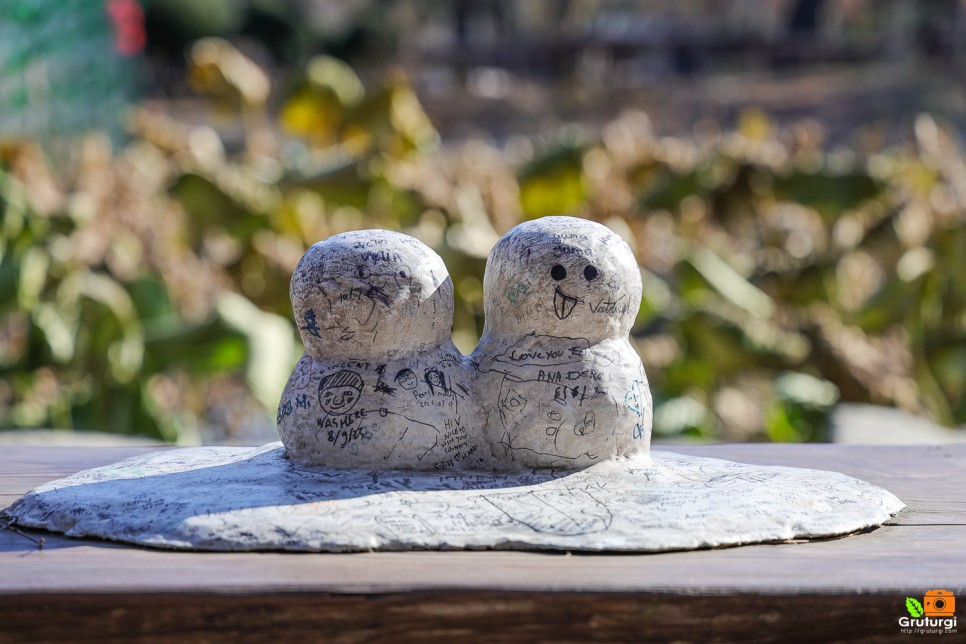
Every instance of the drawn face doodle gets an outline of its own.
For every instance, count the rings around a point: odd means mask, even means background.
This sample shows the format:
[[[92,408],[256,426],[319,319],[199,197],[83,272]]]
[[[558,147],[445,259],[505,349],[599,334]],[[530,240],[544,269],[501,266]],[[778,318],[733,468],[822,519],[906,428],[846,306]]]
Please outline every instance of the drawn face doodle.
[[[550,270],[550,276],[557,284],[554,291],[554,312],[558,319],[563,320],[568,318],[572,314],[574,309],[583,299],[573,295],[568,294],[561,286],[560,282],[564,281],[568,276],[568,270],[561,264],[554,264]],[[591,283],[600,277],[600,272],[597,267],[590,263],[583,267],[582,275],[587,283]]]
[[[501,239],[491,252],[484,279],[486,322],[489,332],[514,335],[526,327],[541,334],[594,339],[626,335],[635,321],[641,298],[640,270],[631,249],[623,239],[602,225],[591,221],[564,217],[546,217],[520,224]]]
[[[356,373],[345,369],[322,379],[319,388],[319,405],[326,412],[333,415],[342,415],[350,411],[359,400],[363,386],[362,378]]]
[[[527,398],[520,394],[511,387],[506,393],[501,403],[503,407],[512,412],[517,412],[522,411],[528,402]]]
[[[645,394],[644,394],[641,381],[633,381],[631,388],[625,393],[624,403],[627,409],[640,416],[645,408]]]
[[[397,373],[394,379],[397,384],[404,389],[408,390],[412,390],[417,387],[418,381],[414,372],[408,368],[404,368]]]
[[[426,371],[425,376],[427,383],[432,387],[444,389],[446,388],[445,380],[443,375],[438,369],[431,369]]]
[[[403,264],[396,267],[394,278],[398,288],[412,289],[412,270],[408,265]]]

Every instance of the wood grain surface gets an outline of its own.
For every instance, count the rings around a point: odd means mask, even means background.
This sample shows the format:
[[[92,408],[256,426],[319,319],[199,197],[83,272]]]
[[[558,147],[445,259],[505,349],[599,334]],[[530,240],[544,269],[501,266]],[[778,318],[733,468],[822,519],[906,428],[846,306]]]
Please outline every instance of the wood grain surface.
[[[696,641],[854,639],[895,640],[905,598],[939,587],[966,596],[966,445],[929,446],[731,445],[672,448],[668,451],[767,465],[787,465],[840,471],[887,488],[910,506],[885,526],[865,533],[832,540],[645,555],[574,555],[558,553],[482,552],[436,552],[333,554],[171,552],[29,532],[46,540],[44,548],[8,530],[0,530],[0,641],[147,639],[168,641],[224,639],[254,641],[284,636],[330,641],[559,640],[638,641],[644,639]],[[89,467],[107,464],[152,448],[48,448],[16,446],[0,450],[0,508],[37,485]]]

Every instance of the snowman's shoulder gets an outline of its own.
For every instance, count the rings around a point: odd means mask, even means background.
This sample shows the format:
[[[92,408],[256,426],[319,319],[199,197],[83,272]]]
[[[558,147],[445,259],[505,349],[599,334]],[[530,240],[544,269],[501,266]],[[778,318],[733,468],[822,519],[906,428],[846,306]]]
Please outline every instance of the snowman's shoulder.
[[[417,373],[422,377],[425,372],[431,370],[448,370],[460,368],[464,360],[463,356],[456,351],[435,348],[429,350],[386,355],[361,359],[323,359],[315,358],[312,367],[313,373],[324,376],[334,371],[347,370],[358,373],[363,379],[376,379],[382,377],[395,377],[399,372],[410,371]]]

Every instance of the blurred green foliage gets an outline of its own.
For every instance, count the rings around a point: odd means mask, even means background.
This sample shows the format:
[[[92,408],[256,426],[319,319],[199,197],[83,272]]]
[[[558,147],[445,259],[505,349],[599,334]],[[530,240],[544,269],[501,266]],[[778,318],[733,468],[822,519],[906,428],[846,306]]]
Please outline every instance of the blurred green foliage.
[[[391,73],[380,86],[366,87],[349,67],[331,58],[315,58],[271,111],[268,76],[225,41],[209,39],[192,49],[191,83],[221,109],[234,110],[244,130],[238,151],[227,152],[224,137],[211,127],[177,122],[161,112],[141,109],[131,118],[129,144],[113,153],[104,136],[87,137],[55,175],[37,145],[23,141],[0,148],[0,427],[77,427],[141,433],[169,440],[194,441],[205,426],[232,432],[253,418],[268,419],[299,350],[288,299],[288,277],[307,245],[338,232],[370,226],[401,230],[422,239],[444,256],[456,286],[455,340],[463,351],[471,350],[482,328],[482,277],[486,254],[499,235],[523,220],[554,213],[599,220],[629,240],[644,275],[644,300],[632,338],[646,365],[655,395],[655,434],[729,440],[821,441],[828,412],[840,399],[895,405],[952,426],[966,420],[966,167],[955,134],[924,114],[905,147],[866,154],[822,149],[819,126],[810,122],[778,132],[762,113],[747,112],[736,131],[685,139],[654,136],[645,115],[631,112],[593,133],[565,127],[556,140],[513,139],[513,154],[480,139],[444,147],[406,79]]]

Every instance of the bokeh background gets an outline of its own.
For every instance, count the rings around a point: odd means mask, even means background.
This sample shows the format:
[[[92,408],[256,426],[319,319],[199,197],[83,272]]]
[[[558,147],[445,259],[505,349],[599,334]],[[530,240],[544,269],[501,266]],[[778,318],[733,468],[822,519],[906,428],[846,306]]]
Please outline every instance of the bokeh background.
[[[966,3],[962,0],[534,0],[526,2],[343,0],[6,0],[0,7],[0,428],[7,440],[63,440],[63,429],[89,441],[96,431],[183,444],[272,441],[277,397],[301,351],[288,302],[288,277],[307,245],[344,230],[377,227],[404,231],[433,247],[447,262],[456,287],[455,342],[468,353],[482,330],[482,277],[486,255],[499,236],[521,221],[557,213],[599,220],[627,239],[641,264],[645,297],[631,339],[645,362],[654,394],[656,441],[925,441],[966,439],[966,160]]]

